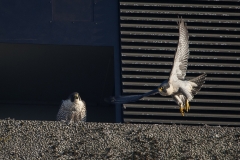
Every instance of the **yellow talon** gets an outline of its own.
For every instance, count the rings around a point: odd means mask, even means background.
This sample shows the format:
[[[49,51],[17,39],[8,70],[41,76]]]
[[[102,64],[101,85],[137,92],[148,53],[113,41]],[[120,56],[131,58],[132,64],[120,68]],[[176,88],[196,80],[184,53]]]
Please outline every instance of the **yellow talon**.
[[[184,115],[184,109],[181,104],[180,108],[180,112],[182,115],[183,117]]]

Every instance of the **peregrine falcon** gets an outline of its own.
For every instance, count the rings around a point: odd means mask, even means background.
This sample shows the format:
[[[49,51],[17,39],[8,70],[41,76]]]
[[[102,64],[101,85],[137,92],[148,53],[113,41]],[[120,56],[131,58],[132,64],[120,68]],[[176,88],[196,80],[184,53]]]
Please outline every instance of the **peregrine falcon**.
[[[169,78],[161,83],[157,88],[147,93],[140,95],[134,95],[115,97],[111,97],[106,101],[109,101],[116,104],[119,103],[121,104],[131,102],[137,101],[143,97],[155,94],[158,92],[163,96],[172,96],[173,100],[179,105],[180,109],[180,113],[184,116],[184,111],[188,112],[190,109],[189,103],[201,88],[204,82],[207,75],[205,73],[197,77],[190,80],[186,80],[185,78],[188,64],[189,50],[189,45],[188,38],[189,38],[186,24],[183,19],[180,19],[178,23],[179,29],[179,39],[177,49],[175,53],[173,65],[170,74]]]
[[[85,103],[81,98],[79,94],[80,93],[75,92],[71,94],[70,94],[68,99],[62,101],[62,103],[57,115],[57,119],[58,121],[65,120],[68,122],[76,122],[81,121],[86,122],[86,113],[87,115],[86,109],[86,105]]]

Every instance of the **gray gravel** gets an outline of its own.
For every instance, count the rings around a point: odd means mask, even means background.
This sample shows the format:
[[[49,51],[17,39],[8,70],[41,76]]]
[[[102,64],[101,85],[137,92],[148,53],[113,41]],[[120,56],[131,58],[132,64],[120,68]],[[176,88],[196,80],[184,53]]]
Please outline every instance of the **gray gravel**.
[[[0,159],[76,159],[125,159],[149,159],[147,160],[156,159],[201,159],[206,160],[210,159],[221,160],[232,160],[240,158],[240,127],[192,126],[174,125],[122,124],[98,123],[86,123],[68,124],[64,122],[46,121],[21,121],[20,120],[0,120]]]

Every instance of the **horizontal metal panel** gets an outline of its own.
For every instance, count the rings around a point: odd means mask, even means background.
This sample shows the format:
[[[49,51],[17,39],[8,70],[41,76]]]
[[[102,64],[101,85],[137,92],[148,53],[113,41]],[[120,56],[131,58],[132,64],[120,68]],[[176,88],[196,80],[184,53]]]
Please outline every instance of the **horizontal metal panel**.
[[[124,86],[151,86],[156,87],[160,85],[160,83],[156,83],[142,82],[135,82],[137,81],[131,82],[123,82],[125,81],[122,82]],[[213,85],[209,84],[205,84],[201,87],[204,88],[215,88],[230,89],[240,89],[240,85],[218,85],[220,84]]]
[[[129,111],[124,111],[124,114],[127,115],[134,115],[151,116],[181,116],[181,113],[169,112],[145,112]],[[204,117],[217,118],[215,117],[222,118],[239,118],[240,115],[236,115],[232,114],[231,115],[225,114],[210,114],[212,113],[204,114],[192,113],[188,113],[183,116],[188,117]]]
[[[132,28],[143,28],[147,29],[145,28],[154,29],[178,29],[177,25],[161,25],[145,24],[132,24],[122,23],[121,22],[120,27],[127,28],[127,27]],[[189,26],[188,24],[188,30],[210,30],[215,31],[213,30],[222,31],[240,31],[240,28],[238,27],[217,27],[201,26]]]
[[[176,22],[180,19],[176,18],[163,18],[147,17],[139,17],[133,16],[135,17],[129,16],[121,16],[120,19],[123,20],[128,21],[126,20],[137,21],[148,21],[148,22],[152,21],[169,22]],[[190,18],[185,21],[187,24],[187,22],[191,22],[208,23],[226,23],[239,24],[239,20],[230,20],[214,19],[192,19]]]
[[[180,4],[176,3],[161,3],[157,2],[157,3],[139,2],[120,2],[120,5],[123,6],[131,6],[136,7],[136,6],[157,7],[166,7],[173,8],[175,7],[188,8],[186,7],[191,8],[205,8],[210,9],[208,8],[219,9],[240,9],[240,7],[235,5],[225,5],[213,4],[215,5],[207,4],[183,4],[185,5],[178,3]]]
[[[216,99],[201,99],[196,97],[190,102],[195,102],[206,103],[210,103],[221,104],[219,103],[223,104],[221,103],[234,104],[240,104],[240,100],[239,99],[237,100],[232,100],[220,99],[214,98]],[[147,101],[163,101],[165,98],[165,101],[172,101],[171,99],[169,100],[168,98],[156,97],[145,97],[140,100]]]
[[[193,15],[210,16],[240,16],[240,13],[228,12],[205,12],[197,11],[199,12],[193,11],[182,11],[166,10],[150,10],[134,9],[120,9],[120,13],[136,13],[140,14],[138,13],[145,14],[168,14],[185,15]]]
[[[124,118],[124,120],[127,124],[128,122],[137,123],[160,123],[181,124],[193,124],[191,125],[196,124],[194,125],[199,124],[206,125],[204,124],[213,125],[220,125],[218,124],[225,125],[234,125],[239,126],[240,124],[240,122],[232,121],[233,122],[225,121],[204,121],[194,120],[196,121],[192,120],[177,120],[171,119],[171,120],[155,119],[142,119],[128,118]]]
[[[172,62],[173,60],[169,61],[171,62],[155,61],[149,61],[145,60],[147,61],[137,60],[139,61],[133,60],[122,60],[122,64],[135,64],[152,65],[165,65],[169,66],[168,65],[172,66],[173,62]],[[195,66],[212,67],[238,67],[236,68],[240,67],[240,64],[226,63],[208,63],[196,62],[195,62],[188,63],[188,66]]]
[[[223,104],[240,104],[240,100],[239,99],[235,100],[237,99],[233,100],[221,99],[214,98],[216,99],[201,99],[196,97],[190,102],[192,103],[196,103],[194,102],[201,103],[208,103]],[[159,95],[159,97],[144,97],[141,99],[139,100],[142,101],[147,101],[151,102],[149,101],[155,102],[153,101],[157,102],[156,101],[162,102],[164,101],[166,102],[173,101],[173,99],[171,98],[166,98]],[[140,93],[135,93],[138,94]]]
[[[178,44],[178,40],[171,40],[155,39],[148,39],[144,38],[146,39],[129,38],[123,38],[122,37],[121,42],[130,42],[137,43],[135,42],[140,43],[152,43],[156,44],[161,43]],[[207,45],[229,45],[240,46],[240,43],[238,42],[234,42],[228,41],[229,42],[224,42],[218,41],[220,42],[214,41],[190,41],[189,44]]]
[[[202,74],[200,73],[215,74],[226,74],[235,75],[239,75],[240,73],[239,71],[234,71],[228,70],[230,71],[220,70],[193,70],[189,69],[188,71],[187,69],[187,73],[198,73]],[[152,68],[136,68],[126,67],[122,67],[122,71],[129,71],[144,72],[161,72],[170,73],[170,69],[166,69]]]
[[[202,92],[198,92],[198,95],[213,95],[228,96],[239,96],[240,98],[240,92],[213,92],[207,91],[209,92],[200,91]],[[146,93],[150,91],[152,90],[148,90],[134,89],[123,89],[123,93]],[[154,87],[153,89],[155,89]],[[240,100],[239,101],[240,103]]]
[[[138,46],[126,45],[122,45],[121,49],[122,47],[122,49],[141,50],[151,50],[168,51],[175,51],[176,49],[176,47],[164,47],[148,46]],[[211,52],[216,53],[220,52],[231,53],[240,53],[240,50],[238,49],[226,49],[210,48],[189,48],[189,51],[192,52]]]
[[[124,104],[123,106],[127,108],[146,108],[150,109],[148,108],[159,109],[179,109],[179,106],[175,105],[156,105],[140,104]],[[193,105],[192,107],[191,105],[191,110],[204,110],[221,111],[240,111],[240,107],[232,107],[226,106],[228,107],[211,106],[210,105],[208,106],[197,106]]]
[[[132,75],[122,74],[122,78],[142,79],[155,79],[153,80],[157,79],[155,80],[162,79],[168,79],[169,76],[164,76],[158,75],[160,76],[154,75],[136,75],[130,74]],[[214,81],[229,82],[239,82],[240,80],[239,80],[240,78],[232,78],[216,77],[207,77],[207,81]],[[194,77],[190,76],[187,76],[187,79],[195,78]]]
[[[173,36],[177,36],[178,38],[179,33],[169,32],[154,32],[146,31],[148,32],[136,31],[121,31],[121,35],[129,35],[134,36],[138,35],[143,36],[168,36],[172,37]],[[222,39],[223,38],[233,38],[235,39],[240,38],[240,35],[236,35],[235,33],[235,35],[225,34],[222,33],[222,34],[217,33],[215,34],[194,33],[189,33],[189,37],[203,37],[218,38]],[[239,20],[238,23],[240,23]]]
[[[156,53],[158,54],[144,53],[130,53],[122,52],[122,57],[136,57],[153,58],[174,58],[174,54],[160,54]],[[214,56],[198,55],[191,55],[191,54],[190,52],[189,59],[204,59],[208,60],[206,59],[215,60],[236,60],[240,61],[240,57],[238,56]]]

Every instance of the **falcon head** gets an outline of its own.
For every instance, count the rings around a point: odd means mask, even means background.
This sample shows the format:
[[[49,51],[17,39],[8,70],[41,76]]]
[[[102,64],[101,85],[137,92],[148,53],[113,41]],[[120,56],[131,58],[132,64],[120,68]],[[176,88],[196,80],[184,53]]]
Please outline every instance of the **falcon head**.
[[[166,80],[162,82],[158,88],[159,93],[163,96],[167,96],[170,94],[167,93],[167,89],[171,88],[170,87],[169,82],[168,84],[168,80]]]
[[[71,101],[72,102],[77,102],[81,100],[81,98],[78,92],[72,92],[74,93],[70,94],[69,98]]]

